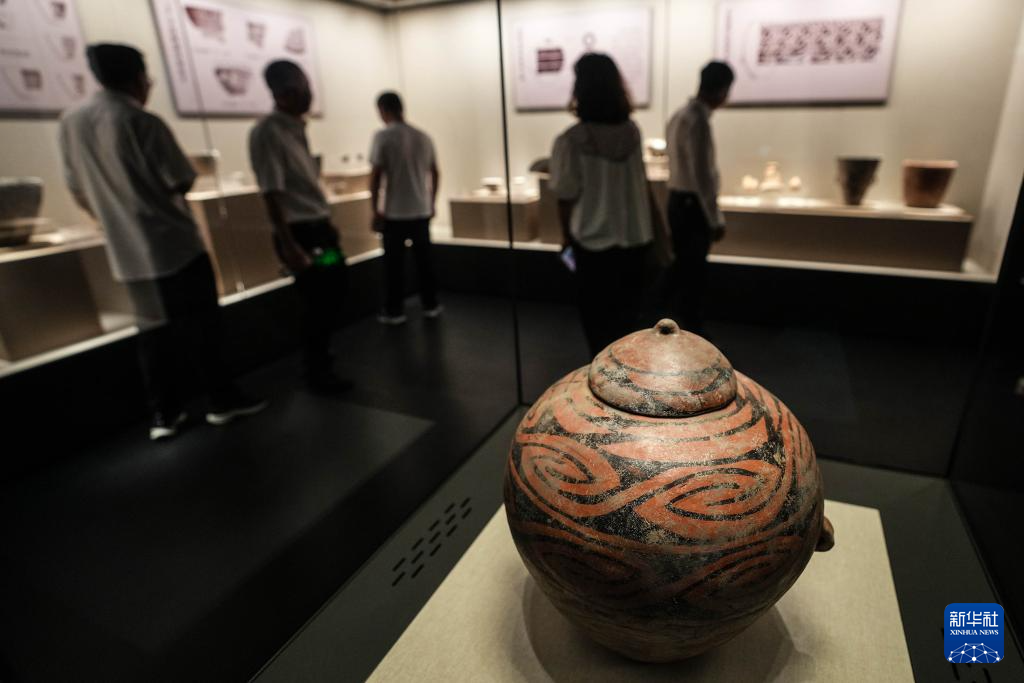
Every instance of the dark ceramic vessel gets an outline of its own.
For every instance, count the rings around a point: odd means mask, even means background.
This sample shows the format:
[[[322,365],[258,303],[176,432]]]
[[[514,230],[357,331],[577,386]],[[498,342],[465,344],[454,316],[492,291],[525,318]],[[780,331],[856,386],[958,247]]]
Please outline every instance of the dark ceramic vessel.
[[[795,582],[816,548],[824,550],[832,546],[832,529],[823,514],[822,486],[811,442],[796,418],[774,395],[733,369],[727,359],[707,341],[664,319],[654,328],[626,336],[599,353],[592,364],[568,375],[548,389],[522,420],[509,453],[504,492],[508,522],[521,557],[541,589],[560,611],[594,640],[633,659],[660,662],[689,658],[733,638],[767,611]]]
[[[845,204],[853,206],[857,206],[861,204],[866,193],[875,180],[877,169],[880,163],[880,158],[856,157],[839,157],[837,161],[838,165],[838,181],[841,187]]]

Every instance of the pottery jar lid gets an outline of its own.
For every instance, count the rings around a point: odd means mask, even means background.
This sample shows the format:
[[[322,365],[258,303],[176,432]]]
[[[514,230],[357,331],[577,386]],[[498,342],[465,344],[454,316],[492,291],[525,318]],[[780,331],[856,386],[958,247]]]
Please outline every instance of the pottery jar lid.
[[[626,412],[655,417],[684,417],[723,408],[733,401],[736,395],[736,378],[732,365],[717,348],[701,337],[681,329],[673,320],[663,319],[652,328],[628,335],[611,344],[597,355],[590,367],[588,379],[591,391],[603,402]]]

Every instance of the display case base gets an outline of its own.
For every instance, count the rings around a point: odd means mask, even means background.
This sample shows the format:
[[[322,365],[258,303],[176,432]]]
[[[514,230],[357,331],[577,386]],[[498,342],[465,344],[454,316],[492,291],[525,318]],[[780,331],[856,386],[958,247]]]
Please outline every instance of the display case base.
[[[753,626],[732,641],[699,657],[673,664],[653,665],[629,661],[591,642],[552,606],[539,590],[517,554],[501,508],[375,670],[369,681],[421,680],[426,681],[683,681],[914,681],[878,510],[827,500],[826,512],[836,527],[837,545],[830,553],[815,556],[793,588]]]

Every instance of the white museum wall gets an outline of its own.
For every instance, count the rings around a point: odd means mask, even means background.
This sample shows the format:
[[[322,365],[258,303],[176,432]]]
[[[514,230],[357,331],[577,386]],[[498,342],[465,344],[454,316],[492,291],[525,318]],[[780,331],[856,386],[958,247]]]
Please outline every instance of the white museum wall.
[[[313,22],[320,70],[324,117],[312,120],[308,130],[312,149],[323,154],[326,169],[341,168],[340,155],[361,153],[366,156],[373,131],[379,126],[375,106],[376,95],[383,89],[395,87],[398,83],[393,30],[387,17],[378,12],[330,0],[237,0],[240,5],[304,15]],[[77,0],[86,42],[124,42],[138,47],[146,56],[148,69],[155,84],[147,107],[167,121],[186,153],[202,152],[212,145],[221,153],[221,172],[226,175],[239,171],[250,174],[247,147],[247,135],[255,120],[251,118],[208,119],[209,139],[202,119],[178,117],[175,111],[149,1]],[[0,176],[38,175],[45,181],[43,215],[62,225],[84,220],[64,187],[57,141],[58,122],[55,118],[40,119],[0,117],[0,135],[6,151],[0,158]]]
[[[1024,74],[1024,18],[1022,18],[1016,50],[1008,87],[990,166],[987,175],[981,207],[968,249],[968,259],[980,270],[991,273],[998,272],[1002,259],[1024,173]]]

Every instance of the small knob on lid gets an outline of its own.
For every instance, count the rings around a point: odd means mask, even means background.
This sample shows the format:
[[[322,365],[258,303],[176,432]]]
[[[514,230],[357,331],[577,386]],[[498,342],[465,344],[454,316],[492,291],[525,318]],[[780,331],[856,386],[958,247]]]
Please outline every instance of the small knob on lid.
[[[675,321],[663,318],[653,328],[628,335],[608,346],[594,360],[589,369],[589,386],[596,397],[612,406],[631,413],[657,417],[684,417],[722,408],[736,399],[736,379],[732,366],[716,347],[701,337],[681,329]]]

